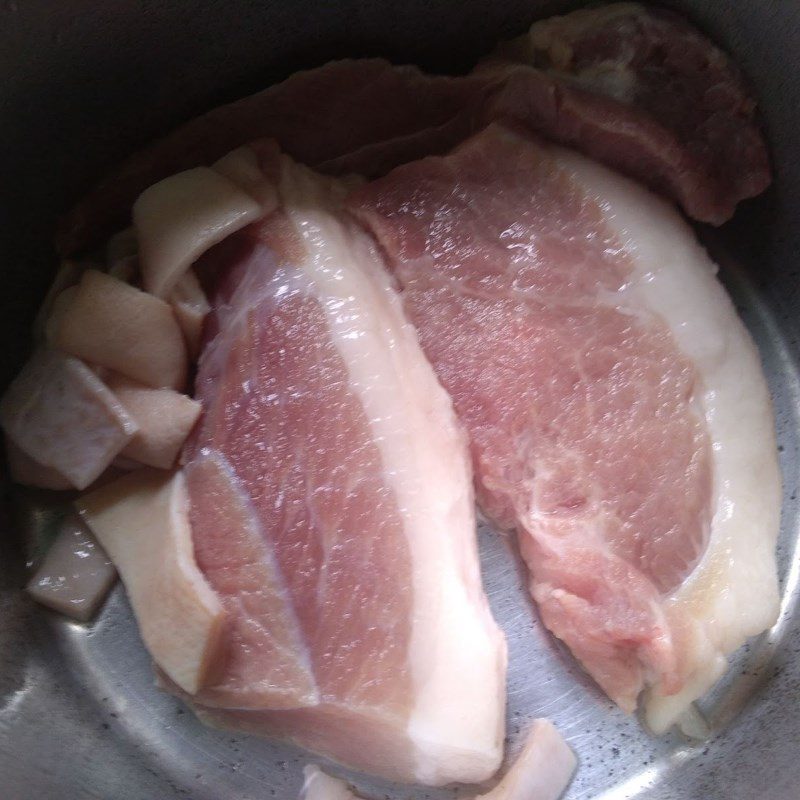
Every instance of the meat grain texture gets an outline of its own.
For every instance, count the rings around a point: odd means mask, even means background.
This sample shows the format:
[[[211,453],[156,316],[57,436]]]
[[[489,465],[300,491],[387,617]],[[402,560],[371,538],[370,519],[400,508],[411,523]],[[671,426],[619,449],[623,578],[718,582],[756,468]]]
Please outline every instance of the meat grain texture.
[[[217,679],[191,698],[201,717],[215,723],[285,737],[350,765],[398,779],[431,783],[483,781],[497,769],[501,756],[506,651],[504,639],[491,617],[479,574],[470,469],[465,439],[447,395],[437,381],[369,237],[336,209],[345,187],[293,163],[269,144],[254,144],[267,179],[277,182],[281,209],[227,241],[205,261],[222,273],[195,384],[204,415],[184,454],[195,548],[199,566],[223,601],[231,619],[227,657]]]
[[[654,729],[665,730],[721,675],[727,654],[774,621],[778,600],[774,549],[780,506],[780,483],[769,394],[753,344],[714,274],[716,269],[675,211],[640,187],[574,153],[493,125],[443,158],[432,157],[400,168],[351,194],[348,206],[374,233],[388,259],[424,349],[469,434],[478,500],[486,514],[503,528],[515,528],[531,575],[531,590],[546,625],[565,642],[603,689],[624,709],[632,711],[643,688],[650,687],[649,718]]]

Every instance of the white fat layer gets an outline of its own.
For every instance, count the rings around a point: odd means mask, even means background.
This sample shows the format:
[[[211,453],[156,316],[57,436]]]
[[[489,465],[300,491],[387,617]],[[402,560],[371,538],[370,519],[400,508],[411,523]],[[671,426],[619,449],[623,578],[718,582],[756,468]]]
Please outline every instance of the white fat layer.
[[[428,784],[483,781],[496,771],[502,756],[506,653],[505,640],[492,618],[482,589],[477,552],[471,473],[465,439],[455,417],[450,400],[437,381],[369,237],[328,210],[320,194],[326,185],[315,175],[287,162],[284,166],[282,191],[284,207],[305,244],[307,257],[302,267],[327,315],[330,334],[349,372],[351,388],[361,400],[404,522],[412,567],[414,605],[409,660],[415,700],[406,731],[414,749],[417,781]]]
[[[695,237],[692,230],[673,207],[636,184],[573,153],[557,149],[558,158],[580,187],[602,207],[606,220],[632,257],[634,273],[621,304],[642,304],[665,320],[679,348],[697,368],[701,384],[699,401],[712,442],[714,491],[710,543],[698,567],[664,604],[681,647],[678,656],[689,677],[680,693],[668,697],[655,684],[644,703],[649,727],[660,733],[677,722],[692,702],[706,692],[725,671],[728,656],[749,637],[761,633],[776,621],[779,603],[775,546],[779,527],[781,489],[771,400],[755,345],[737,315],[729,297],[715,276],[717,269]]]

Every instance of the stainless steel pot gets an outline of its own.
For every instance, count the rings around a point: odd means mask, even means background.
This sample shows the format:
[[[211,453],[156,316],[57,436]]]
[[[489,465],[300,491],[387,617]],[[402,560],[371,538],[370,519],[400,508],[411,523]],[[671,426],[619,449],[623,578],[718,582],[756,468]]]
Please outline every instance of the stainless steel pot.
[[[456,4],[443,0],[300,2],[118,0],[105,4],[88,0],[2,0],[0,7],[0,249],[4,281],[0,319],[0,381],[5,385],[25,355],[31,318],[55,265],[50,243],[55,215],[112,163],[174,124],[207,108],[259,88],[293,71],[337,56],[378,54],[440,70],[465,69],[498,39],[522,31],[532,18],[564,9],[559,2],[469,0]],[[744,206],[724,230],[700,232],[723,267],[723,277],[762,351],[775,400],[785,482],[783,527],[780,545],[784,599],[782,616],[775,628],[742,650],[724,684],[703,705],[714,735],[701,745],[675,735],[655,740],[609,704],[560,647],[545,635],[522,591],[514,553],[499,536],[481,533],[485,575],[496,613],[508,632],[512,657],[509,692],[509,732],[512,738],[533,715],[551,715],[577,751],[582,764],[567,797],[612,800],[796,800],[800,795],[800,629],[797,489],[800,475],[800,155],[800,4],[788,2],[750,3],[745,0],[700,0],[676,4],[736,55],[757,90],[775,160],[776,182],[765,196]],[[20,591],[26,570],[20,527],[5,516],[0,541],[0,799],[5,800],[76,800],[80,798],[230,800],[295,797],[306,755],[291,747],[202,728],[177,701],[157,692],[122,590],[117,589],[99,620],[85,628],[39,610]],[[417,791],[356,777],[365,793],[388,798],[452,798],[453,791]]]

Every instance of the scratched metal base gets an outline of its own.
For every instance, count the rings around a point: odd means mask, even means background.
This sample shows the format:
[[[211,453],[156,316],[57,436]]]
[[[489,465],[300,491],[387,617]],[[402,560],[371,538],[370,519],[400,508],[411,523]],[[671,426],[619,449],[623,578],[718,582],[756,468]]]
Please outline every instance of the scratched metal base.
[[[800,682],[800,626],[797,611],[798,556],[797,509],[800,373],[772,318],[754,290],[733,271],[725,276],[742,314],[760,344],[775,398],[787,492],[780,549],[784,593],[781,619],[774,629],[739,652],[723,685],[701,704],[714,732],[712,740],[698,744],[675,734],[657,740],[609,703],[557,642],[545,632],[524,591],[524,577],[511,541],[484,528],[480,533],[483,572],[495,615],[506,631],[510,647],[508,695],[508,738],[513,745],[532,717],[551,717],[580,757],[578,773],[566,796],[571,800],[695,800],[796,800],[797,760],[800,756],[800,732],[796,704]],[[86,798],[153,800],[184,796],[196,800],[256,800],[296,798],[302,767],[311,757],[294,747],[205,728],[179,702],[155,689],[150,663],[139,638],[123,591],[118,587],[93,625],[74,624],[40,609],[15,590],[23,576],[15,570],[3,572],[4,606],[0,612],[0,800],[82,800]],[[392,785],[333,768],[372,798],[447,798],[460,795],[455,789],[433,791]]]

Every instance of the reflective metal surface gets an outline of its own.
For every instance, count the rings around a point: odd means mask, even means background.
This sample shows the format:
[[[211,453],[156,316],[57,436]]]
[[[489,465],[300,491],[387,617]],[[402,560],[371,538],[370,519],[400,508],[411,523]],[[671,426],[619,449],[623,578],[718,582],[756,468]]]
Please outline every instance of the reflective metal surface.
[[[0,92],[0,118],[9,130],[0,153],[0,242],[5,272],[0,333],[6,343],[0,363],[5,382],[24,353],[28,323],[52,265],[48,245],[53,213],[106,163],[183,116],[263,84],[267,77],[336,55],[380,52],[433,66],[463,66],[501,35],[521,30],[538,10],[553,11],[555,3],[440,2],[364,3],[118,3],[103,5],[77,0],[73,3],[0,4],[0,63],[6,76]],[[551,716],[579,755],[580,767],[567,796],[571,800],[796,800],[800,795],[800,644],[798,510],[800,475],[800,281],[795,253],[800,252],[799,84],[796,44],[800,39],[800,6],[791,3],[751,4],[744,2],[692,3],[694,16],[737,53],[762,100],[779,176],[774,190],[746,208],[721,232],[702,231],[741,313],[760,346],[775,401],[785,488],[780,554],[783,594],[782,616],[774,629],[740,651],[724,683],[701,706],[714,731],[709,741],[698,745],[676,734],[656,740],[608,702],[539,623],[527,597],[512,542],[485,529],[480,533],[484,575],[496,616],[507,632],[510,648],[508,735],[512,744],[532,716]],[[294,799],[307,755],[292,747],[204,728],[176,700],[157,691],[123,592],[118,587],[94,624],[76,625],[38,608],[19,591],[26,577],[20,525],[5,515],[0,538],[0,800],[162,800],[176,796],[200,800]],[[457,797],[453,790],[425,791],[349,776],[366,795],[394,800]],[[89,83],[64,85],[65,74]],[[33,522],[40,531],[48,521],[40,515]]]

